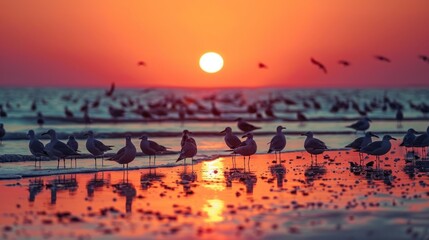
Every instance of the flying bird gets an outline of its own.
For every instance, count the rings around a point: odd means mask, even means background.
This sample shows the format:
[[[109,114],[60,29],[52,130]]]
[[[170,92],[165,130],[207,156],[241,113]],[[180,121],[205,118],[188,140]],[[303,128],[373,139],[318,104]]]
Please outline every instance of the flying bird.
[[[311,63],[317,66],[326,74],[327,74],[327,70],[325,66],[321,63],[313,58],[311,58]]]
[[[146,66],[146,63],[143,61],[138,61],[137,65],[138,63],[138,66]]]
[[[268,66],[265,64],[261,62],[259,62],[258,67],[261,69],[268,69]]]
[[[420,57],[418,58],[425,62],[429,63],[429,57],[425,55],[421,55],[417,56]]]
[[[380,55],[376,55],[374,56],[377,60],[382,61],[389,63],[392,61],[388,58],[384,56]]]
[[[343,67],[347,67],[350,66],[350,62],[349,62],[345,60],[339,60],[338,62],[339,64],[345,66]]]

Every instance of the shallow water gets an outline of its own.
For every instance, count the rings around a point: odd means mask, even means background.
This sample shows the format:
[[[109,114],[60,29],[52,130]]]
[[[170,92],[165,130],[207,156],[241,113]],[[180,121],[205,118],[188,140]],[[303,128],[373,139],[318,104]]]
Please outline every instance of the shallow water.
[[[171,168],[144,169],[125,172],[121,171],[80,174],[73,174],[0,181],[0,192],[8,192],[8,196],[3,198],[0,207],[0,221],[3,226],[3,238],[77,238],[138,238],[153,239],[162,237],[223,239],[230,238],[250,239],[263,238],[270,239],[287,237],[309,239],[316,237],[322,239],[340,238],[393,239],[428,239],[429,213],[429,175],[424,173],[404,171],[405,163],[402,150],[395,149],[383,159],[382,168],[393,170],[391,175],[378,175],[354,174],[349,171],[348,161],[357,161],[357,153],[345,151],[326,152],[326,159],[319,158],[320,168],[310,167],[309,156],[305,153],[295,152],[282,154],[283,161],[280,165],[273,162],[274,155],[253,155],[250,165],[250,173],[239,169],[233,172],[230,157],[200,162],[194,166],[194,175],[191,174],[191,166],[179,166]],[[236,165],[241,167],[243,160],[238,156]]]

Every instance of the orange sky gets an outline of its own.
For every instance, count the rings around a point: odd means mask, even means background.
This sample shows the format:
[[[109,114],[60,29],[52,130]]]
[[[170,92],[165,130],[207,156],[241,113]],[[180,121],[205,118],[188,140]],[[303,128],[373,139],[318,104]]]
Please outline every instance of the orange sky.
[[[267,1],[252,0],[146,1],[60,1],[52,0],[46,1],[2,0],[0,6],[0,85],[15,86],[106,86],[115,81],[119,87],[143,86],[220,87],[247,87],[270,86],[301,87],[429,86],[429,64],[417,59],[418,54],[429,54],[429,1],[377,0],[337,0],[315,1],[289,0]],[[223,70],[214,74],[205,73],[199,68],[198,59],[205,51],[216,51],[224,57],[225,64]],[[328,74],[324,74],[308,61],[312,56],[327,65]],[[374,60],[374,54],[381,54],[393,59],[390,64]],[[336,63],[340,59],[348,59],[352,65],[346,69]],[[267,64],[269,69],[257,69],[258,61]],[[141,59],[147,63],[146,67],[136,66]]]

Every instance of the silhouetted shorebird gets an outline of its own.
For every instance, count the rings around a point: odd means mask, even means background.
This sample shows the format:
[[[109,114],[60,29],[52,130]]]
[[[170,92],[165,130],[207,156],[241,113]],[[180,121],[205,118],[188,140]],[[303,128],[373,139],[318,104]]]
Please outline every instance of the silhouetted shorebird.
[[[318,139],[313,137],[313,132],[310,131],[303,134],[302,135],[307,137],[304,142],[304,147],[307,152],[310,153],[311,159],[311,165],[313,165],[313,155],[315,155],[316,163],[317,166],[317,155],[322,153],[326,150],[328,149],[324,142]]]

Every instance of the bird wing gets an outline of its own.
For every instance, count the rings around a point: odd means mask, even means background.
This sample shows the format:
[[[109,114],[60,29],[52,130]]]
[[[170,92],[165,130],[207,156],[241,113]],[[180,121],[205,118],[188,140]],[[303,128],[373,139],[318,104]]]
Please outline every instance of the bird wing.
[[[308,141],[307,146],[308,146],[314,149],[327,149],[327,147],[324,142],[316,138],[312,138],[312,139]]]
[[[58,141],[58,143],[57,141],[53,147],[56,151],[60,151],[62,153],[67,156],[70,155],[80,155],[72,149],[67,145],[64,143],[60,141]]]
[[[151,148],[158,152],[166,151],[167,149],[167,148],[163,146],[158,144],[159,143],[157,143],[153,141],[149,140],[148,139],[149,143],[150,148]]]
[[[108,151],[113,149],[110,147],[114,147],[112,146],[107,146],[100,141],[95,139],[94,140],[94,146],[98,149],[103,152]]]
[[[274,148],[276,148],[280,147],[281,144],[283,144],[283,140],[282,136],[278,135],[275,135],[272,139],[270,143],[270,150]]]
[[[344,147],[352,147],[350,148],[356,149],[360,148],[361,145],[364,139],[364,137],[360,137],[356,139],[351,143]]]
[[[125,153],[125,151],[126,147],[124,147],[120,149],[115,155],[110,158],[110,160],[119,160]]]
[[[371,143],[365,147],[363,147],[360,151],[365,153],[369,153],[375,150],[376,149],[380,148],[382,145],[382,141],[376,141]]]
[[[230,136],[226,142],[226,144],[227,144],[229,148],[233,149],[241,145],[242,143],[241,141],[237,136],[233,135],[231,137]]]
[[[32,142],[31,147],[32,151],[39,154],[45,154],[44,147],[43,143],[37,140]]]

